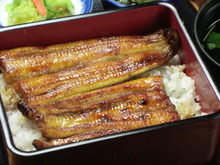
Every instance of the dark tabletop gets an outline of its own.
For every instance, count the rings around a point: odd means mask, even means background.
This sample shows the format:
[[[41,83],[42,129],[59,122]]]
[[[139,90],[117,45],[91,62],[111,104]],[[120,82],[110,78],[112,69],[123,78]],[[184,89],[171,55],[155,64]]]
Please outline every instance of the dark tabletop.
[[[194,24],[195,17],[197,12],[190,3],[186,0],[171,0],[172,2],[170,3],[174,3],[180,16],[184,21],[185,26],[195,45],[198,49],[198,47],[195,41],[194,32],[193,28]],[[206,65],[208,70],[210,73],[219,90],[220,90],[220,76],[219,76],[215,73],[218,73],[220,68],[219,68],[211,63],[205,56],[201,55],[202,57],[202,59]],[[102,4],[101,0],[94,0],[94,5],[92,13],[93,12],[99,12],[105,10],[110,10],[118,7],[116,7],[108,3],[104,2]],[[7,155],[6,153],[2,135],[0,133],[0,165],[6,165],[8,164],[7,159]],[[220,164],[220,160],[217,160],[216,165],[219,164]],[[199,52],[199,53],[203,54],[200,52]],[[189,19],[190,17],[190,21]]]

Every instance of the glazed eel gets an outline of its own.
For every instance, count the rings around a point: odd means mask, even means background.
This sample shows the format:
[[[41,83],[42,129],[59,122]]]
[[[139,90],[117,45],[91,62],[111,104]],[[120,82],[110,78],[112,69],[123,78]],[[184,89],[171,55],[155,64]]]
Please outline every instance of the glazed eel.
[[[179,48],[179,41],[178,34],[175,30],[169,29],[159,30],[156,34],[158,35],[163,33],[164,39],[163,46],[154,48],[154,51],[144,51],[137,53],[132,53],[125,56],[123,58],[111,61],[103,61],[99,63],[95,63],[75,68],[69,68],[56,73],[48,74],[37,77],[14,81],[13,85],[18,94],[23,98],[25,103],[28,105],[46,104],[63,99],[72,95],[93,90],[104,87],[116,84],[130,79],[142,73],[152,69],[161,65],[173,57],[177,52]]]
[[[74,142],[143,127],[175,121],[180,119],[179,115],[163,88],[162,77],[158,76],[143,79],[131,80],[147,71],[155,68],[163,64],[177,54],[179,47],[179,39],[178,32],[173,29],[161,29],[154,33],[146,36],[124,36],[104,38],[82,41],[60,45],[46,47],[44,51],[38,52],[37,47],[29,47],[13,50],[9,51],[7,56],[0,53],[1,62],[0,64],[5,79],[7,83],[12,85],[22,101],[18,106],[21,112],[30,119],[34,121],[42,133],[46,140],[35,140],[33,143],[36,148],[44,148]],[[20,50],[27,53],[19,53]]]
[[[52,108],[49,108],[45,105],[39,109],[35,107],[35,122],[42,132],[42,135],[48,139],[44,140],[34,140],[33,144],[37,148],[45,148],[70,143],[121,132],[143,127],[180,120],[179,114],[176,110],[174,105],[170,102],[169,98],[164,90],[162,76],[153,76],[151,77],[134,80],[124,83],[80,95],[48,105]],[[62,103],[68,103],[67,109],[62,106]],[[87,101],[88,97],[90,100],[89,104]]]
[[[29,78],[36,77],[47,74],[58,72],[65,69],[72,67],[77,68],[85,66],[91,64],[96,63],[100,63],[119,60],[124,58],[129,54],[148,51],[154,54],[167,49],[167,45],[171,45],[173,47],[173,43],[177,44],[174,30],[167,29],[165,30],[160,30],[152,34],[147,35],[143,36],[117,36],[85,40],[72,42],[70,43],[53,45],[46,47],[27,47],[17,48],[0,52],[0,67],[4,75],[5,80],[8,84],[12,84],[14,81]]]

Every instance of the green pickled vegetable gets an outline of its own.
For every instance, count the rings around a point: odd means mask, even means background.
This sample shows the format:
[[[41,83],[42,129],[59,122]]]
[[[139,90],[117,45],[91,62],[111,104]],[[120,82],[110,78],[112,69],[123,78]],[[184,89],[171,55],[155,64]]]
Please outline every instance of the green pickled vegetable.
[[[74,7],[72,3],[68,0],[58,0],[60,1],[54,0],[43,0],[45,1],[45,5],[47,8],[48,12],[47,19],[49,19],[63,17],[67,16],[75,14],[74,13]]]
[[[211,32],[207,38],[206,41],[206,45],[209,50],[216,49],[216,48],[220,48],[220,33],[212,32]]]
[[[43,15],[40,14],[36,8],[36,7],[32,1],[33,0],[13,0],[13,2],[7,5],[5,9],[8,13],[8,25],[13,25],[26,23],[31,22],[39,21],[44,20],[51,19],[68,16],[73,15],[75,14],[74,7],[71,1],[69,0],[58,0],[60,1],[54,0],[41,0],[47,11],[47,14]]]
[[[148,2],[155,1],[153,0],[134,0],[135,2],[135,3],[139,4]]]
[[[116,0],[117,2],[124,5],[128,5],[132,3],[132,1],[130,0]]]
[[[30,22],[38,21],[46,19],[46,16],[40,15],[37,11],[32,1],[30,0],[12,0],[14,1],[10,4],[6,5],[6,10],[8,13],[8,25],[12,25],[25,23]]]
[[[148,2],[154,1],[156,0],[115,0],[119,3],[125,5],[131,5],[140,4]]]

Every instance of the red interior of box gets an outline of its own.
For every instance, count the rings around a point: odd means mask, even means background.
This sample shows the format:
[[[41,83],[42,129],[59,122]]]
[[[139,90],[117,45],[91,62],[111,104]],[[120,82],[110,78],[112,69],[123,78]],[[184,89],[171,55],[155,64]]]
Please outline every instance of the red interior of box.
[[[23,46],[42,45],[47,45],[68,42],[78,40],[108,36],[119,35],[125,35],[144,34],[151,33],[161,28],[173,28],[178,30],[181,38],[181,49],[179,54],[183,63],[186,64],[186,73],[195,80],[196,88],[201,100],[201,104],[204,112],[212,113],[217,111],[219,108],[219,101],[212,88],[208,80],[189,43],[175,15],[171,9],[166,6],[160,5],[144,8],[140,8],[129,10],[123,10],[119,12],[114,12],[110,14],[105,14],[78,19],[77,17],[73,20],[68,20],[56,23],[46,24],[38,26],[34,26],[1,32],[0,33],[0,49],[5,49]]]

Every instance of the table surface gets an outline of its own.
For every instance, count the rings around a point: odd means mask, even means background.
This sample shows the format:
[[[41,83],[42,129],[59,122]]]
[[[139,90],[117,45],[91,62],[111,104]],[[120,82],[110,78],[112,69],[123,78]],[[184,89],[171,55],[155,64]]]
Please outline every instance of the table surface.
[[[197,0],[190,0],[190,2],[186,0],[173,0],[174,5],[176,5],[177,11],[178,11],[180,16],[183,20],[187,20],[189,18],[193,19],[190,21],[184,21],[185,25],[185,26],[193,41],[195,44],[195,39],[193,33],[193,25],[194,21],[191,21],[195,18],[197,11],[201,6],[201,4],[197,5],[199,4],[195,3],[199,1]],[[219,90],[220,90],[220,78],[219,76],[214,73],[217,73],[219,70],[220,69],[216,66],[211,64],[209,60],[205,57],[202,57],[202,58],[208,69],[215,83]],[[109,6],[109,4],[103,3],[101,3],[101,0],[94,0],[94,7],[92,12],[97,12],[105,10],[109,10],[114,8],[114,6]],[[2,138],[3,140],[1,133],[0,136],[0,165],[7,165],[7,155],[6,153],[4,144]],[[219,159],[216,163],[217,164],[215,165],[220,164],[220,160]],[[203,3],[207,0],[202,0],[203,2]]]

